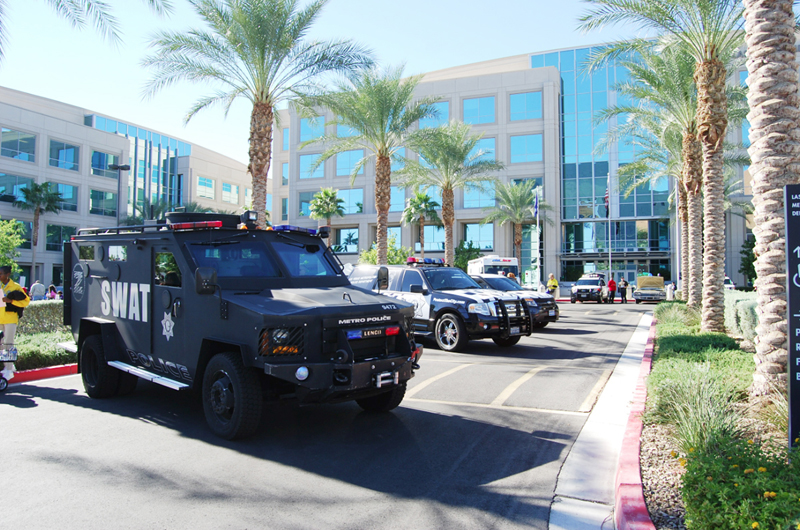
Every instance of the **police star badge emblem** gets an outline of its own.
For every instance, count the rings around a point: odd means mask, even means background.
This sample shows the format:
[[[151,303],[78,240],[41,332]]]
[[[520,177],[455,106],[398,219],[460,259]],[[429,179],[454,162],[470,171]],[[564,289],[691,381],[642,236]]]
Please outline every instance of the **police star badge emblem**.
[[[174,322],[172,319],[171,313],[165,312],[163,318],[161,322],[162,326],[162,335],[166,336],[167,342],[174,335],[173,330],[174,326]]]

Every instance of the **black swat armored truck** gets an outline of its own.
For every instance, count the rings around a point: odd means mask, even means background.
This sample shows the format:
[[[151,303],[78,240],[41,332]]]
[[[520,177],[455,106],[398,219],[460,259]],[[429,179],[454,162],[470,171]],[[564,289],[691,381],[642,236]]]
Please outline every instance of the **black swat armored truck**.
[[[164,223],[152,225],[80,230],[65,247],[65,323],[72,328],[86,394],[95,399],[133,392],[139,377],[176,390],[198,389],[209,426],[218,435],[229,440],[250,435],[257,430],[263,401],[293,399],[305,404],[354,400],[366,411],[387,411],[399,406],[422,353],[413,336],[413,306],[388,297],[352,287],[339,262],[326,246],[327,228],[317,231],[284,225],[261,231],[254,227],[255,211],[241,215],[169,213]]]

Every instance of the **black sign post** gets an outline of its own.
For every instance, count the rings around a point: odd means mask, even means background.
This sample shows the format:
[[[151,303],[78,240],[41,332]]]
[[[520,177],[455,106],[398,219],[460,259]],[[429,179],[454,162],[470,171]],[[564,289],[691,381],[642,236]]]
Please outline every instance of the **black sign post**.
[[[800,437],[800,185],[787,185],[785,189],[786,264],[787,277],[788,361],[789,440],[789,446],[798,445],[795,440]]]

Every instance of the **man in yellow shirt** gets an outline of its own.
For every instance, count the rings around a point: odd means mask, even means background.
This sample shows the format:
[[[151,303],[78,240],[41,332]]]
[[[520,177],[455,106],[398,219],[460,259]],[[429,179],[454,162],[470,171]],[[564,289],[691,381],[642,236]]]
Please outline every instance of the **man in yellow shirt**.
[[[10,351],[16,353],[16,349],[14,345],[16,330],[22,308],[26,307],[30,303],[30,299],[19,284],[18,284],[11,279],[12,267],[3,265],[0,269],[0,287],[2,287],[2,292],[4,307],[0,308],[0,329],[3,333],[3,339],[0,345],[0,349]],[[10,380],[13,376],[14,370],[14,366],[13,362],[5,362],[2,373],[6,380]]]
[[[547,290],[548,294],[555,296],[558,289],[558,282],[555,278],[553,273],[549,273],[549,278],[547,284]]]

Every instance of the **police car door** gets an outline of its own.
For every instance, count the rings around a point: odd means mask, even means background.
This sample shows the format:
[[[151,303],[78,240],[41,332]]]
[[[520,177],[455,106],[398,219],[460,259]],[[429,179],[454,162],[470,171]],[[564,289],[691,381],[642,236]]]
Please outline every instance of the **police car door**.
[[[171,361],[186,364],[182,357],[184,350],[185,322],[183,319],[184,309],[183,305],[184,301],[183,291],[185,282],[183,274],[175,258],[176,249],[168,246],[156,246],[153,252],[154,270],[152,306],[152,340],[154,352],[164,355],[168,355]]]
[[[397,297],[403,300],[414,304],[415,310],[415,320],[419,323],[426,322],[430,317],[430,307],[432,295],[430,291],[426,294],[411,292],[411,286],[416,285],[427,289],[427,284],[420,270],[410,269],[405,271],[402,280],[400,287],[400,293]]]

